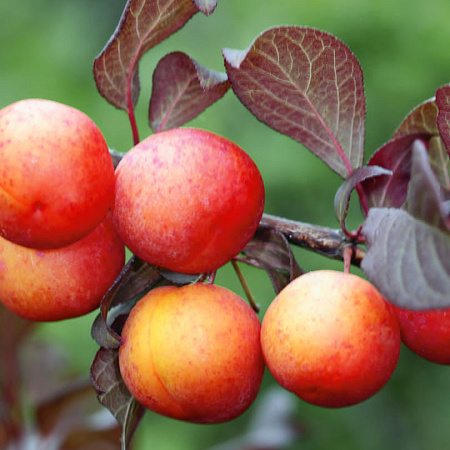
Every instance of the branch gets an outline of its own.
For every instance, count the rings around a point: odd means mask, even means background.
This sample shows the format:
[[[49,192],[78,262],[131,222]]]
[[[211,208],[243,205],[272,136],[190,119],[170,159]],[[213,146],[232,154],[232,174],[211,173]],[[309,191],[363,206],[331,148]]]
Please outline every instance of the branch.
[[[259,227],[264,228],[269,228],[282,233],[291,244],[310,250],[333,259],[344,260],[344,249],[351,244],[341,229],[334,229],[274,216],[268,214],[264,214],[261,220]],[[359,266],[361,261],[366,252],[360,247],[355,247],[355,251],[352,260],[352,264]]]

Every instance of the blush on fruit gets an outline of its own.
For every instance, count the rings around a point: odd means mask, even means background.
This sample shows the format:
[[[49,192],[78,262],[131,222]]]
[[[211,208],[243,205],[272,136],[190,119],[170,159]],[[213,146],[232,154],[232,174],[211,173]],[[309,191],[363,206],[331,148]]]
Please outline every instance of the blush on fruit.
[[[330,407],[341,407],[356,404],[371,397],[384,386],[394,372],[400,353],[400,335],[398,323],[391,307],[378,291],[367,281],[355,275],[326,270],[320,270],[302,275],[285,287],[270,305],[263,319],[261,334],[262,348],[266,363],[274,378],[284,387],[309,403]]]
[[[134,397],[147,408],[168,417],[198,423],[220,423],[236,418],[249,408],[258,393],[265,367],[260,346],[260,323],[256,314],[245,301],[232,292],[222,287],[206,284],[193,284],[180,287],[159,287],[152,290],[135,305],[126,321],[122,334],[122,343],[119,349],[119,361],[121,374],[126,385]]]
[[[53,321],[67,319],[84,315],[99,307],[102,298],[121,270],[125,261],[125,247],[114,228],[110,212],[104,219],[88,236],[74,243],[62,248],[46,250],[33,249],[17,245],[0,237],[0,301],[11,311],[24,318],[35,321]]]
[[[252,237],[262,216],[264,205],[264,185],[258,169],[249,156],[239,147],[230,141],[208,131],[189,128],[180,128],[157,133],[147,138],[132,149],[123,157],[116,170],[116,193],[113,213],[114,223],[123,241],[133,253],[149,263],[172,271],[193,274],[215,270],[229,261],[238,254]]]
[[[25,247],[45,249],[62,247],[73,243],[89,234],[104,218],[114,200],[114,168],[105,139],[98,128],[91,119],[79,110],[53,101],[38,99],[27,99],[12,104],[0,110],[0,156],[2,162],[0,172],[0,236]]]
[[[402,341],[411,351],[424,358],[435,363],[449,365],[450,363],[450,309],[428,310],[421,311],[404,309],[394,306],[395,313],[399,321]]]

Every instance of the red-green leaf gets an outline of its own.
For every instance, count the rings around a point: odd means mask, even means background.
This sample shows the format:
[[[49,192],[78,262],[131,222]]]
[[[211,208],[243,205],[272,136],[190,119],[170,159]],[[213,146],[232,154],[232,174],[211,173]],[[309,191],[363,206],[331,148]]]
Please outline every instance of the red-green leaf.
[[[226,68],[233,90],[244,105],[260,120],[276,130],[302,143],[340,175],[345,178],[356,168],[361,166],[363,160],[366,104],[364,90],[362,70],[356,58],[346,46],[332,35],[315,29],[291,26],[271,28],[262,33],[247,50],[241,51],[227,49],[223,50]]]
[[[409,135],[420,135],[420,137],[425,138],[438,135],[437,121],[438,109],[434,99],[429,99],[416,107],[408,114],[397,129],[393,136],[393,138]]]
[[[450,225],[446,213],[443,208],[443,197],[441,193],[441,187],[432,170],[428,158],[428,154],[424,146],[420,141],[416,141],[413,150],[413,156],[411,174],[411,179],[409,186],[407,200],[407,211],[415,218],[423,221],[434,227],[438,228],[446,232],[450,232]]]
[[[360,265],[368,277],[386,298],[393,303],[403,308],[415,309],[450,308],[450,234],[423,221],[416,219],[403,210],[391,208],[371,208],[363,228],[363,232],[369,250]]]
[[[450,155],[447,154],[443,141],[440,137],[434,137],[430,139],[429,146],[429,155],[430,163],[435,174],[443,188],[450,191]]]
[[[145,408],[139,404],[129,392],[124,383],[121,376],[119,366],[117,349],[100,349],[97,354],[91,366],[91,380],[96,391],[100,403],[106,407],[114,416],[122,428],[122,442],[125,449],[129,448],[132,437],[145,412]]]
[[[450,85],[446,85],[438,89],[436,95],[436,100],[439,110],[437,120],[437,124],[441,137],[444,142],[448,154],[450,157]]]
[[[112,104],[118,108],[126,110],[132,105],[136,104],[138,98],[140,87],[138,72],[139,61],[146,52],[179,29],[199,10],[192,0],[128,0],[117,28],[108,43],[94,62],[94,77],[99,92]]]
[[[149,111],[149,120],[151,128],[156,132],[181,126],[193,119],[209,106],[221,98],[226,93],[230,86],[226,74],[213,71],[201,65],[182,52],[175,52],[167,55],[160,60],[153,74],[153,85]]]
[[[345,181],[340,187],[336,193],[334,203],[335,214],[340,224],[342,230],[345,230],[345,221],[348,211],[351,194],[358,184],[365,180],[380,176],[381,175],[392,175],[392,172],[381,167],[372,165],[373,166],[367,166],[356,169]]]

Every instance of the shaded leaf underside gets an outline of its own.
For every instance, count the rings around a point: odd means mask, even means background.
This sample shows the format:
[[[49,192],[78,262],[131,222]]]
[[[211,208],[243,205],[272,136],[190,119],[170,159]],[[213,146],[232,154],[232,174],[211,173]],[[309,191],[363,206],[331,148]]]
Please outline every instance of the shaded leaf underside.
[[[368,247],[368,251],[362,262],[361,267],[368,277],[388,300],[403,308],[413,309],[444,308],[450,307],[450,257],[450,235],[420,220],[414,218],[403,210],[387,208],[371,208],[363,229]]]
[[[283,234],[270,229],[261,228],[257,230],[254,236],[242,251],[242,256],[239,256],[237,259],[255,267],[263,269],[266,271],[273,285],[275,293],[279,293],[288,283],[303,273],[296,260],[288,241]]]
[[[411,173],[411,180],[409,184],[407,200],[407,210],[412,216],[446,232],[450,232],[450,226],[442,205],[443,199],[441,192],[440,185],[430,165],[427,151],[424,145],[420,141],[414,144]]]
[[[363,160],[366,107],[362,71],[357,59],[343,43],[331,35],[315,29],[299,27],[276,27],[263,32],[246,51],[239,51],[227,49],[223,50],[227,72],[234,91],[243,104],[260,120],[276,130],[300,142],[340,175],[345,178],[353,169],[361,166]]]
[[[351,194],[358,184],[368,179],[374,178],[383,175],[391,175],[393,172],[378,166],[366,166],[357,169],[348,177],[335,194],[334,205],[335,214],[340,224],[342,229],[345,229],[345,221],[348,211]]]
[[[118,349],[106,349],[100,348],[91,366],[91,378],[94,388],[96,389],[99,401],[112,413],[122,428],[122,439],[125,443],[127,448],[136,429],[145,412],[144,407],[138,404],[129,392],[121,378],[118,359]]]

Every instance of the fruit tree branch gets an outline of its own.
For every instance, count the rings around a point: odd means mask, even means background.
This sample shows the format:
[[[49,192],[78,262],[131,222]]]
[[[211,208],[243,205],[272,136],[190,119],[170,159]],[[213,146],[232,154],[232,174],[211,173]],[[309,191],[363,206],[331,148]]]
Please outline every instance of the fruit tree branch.
[[[284,235],[291,244],[313,251],[333,259],[344,260],[344,250],[350,243],[342,230],[329,228],[307,223],[296,221],[267,214],[264,214],[260,223],[260,227],[267,228],[280,232]],[[352,258],[352,264],[359,266],[360,262],[364,256],[365,252],[362,248],[357,247]]]

